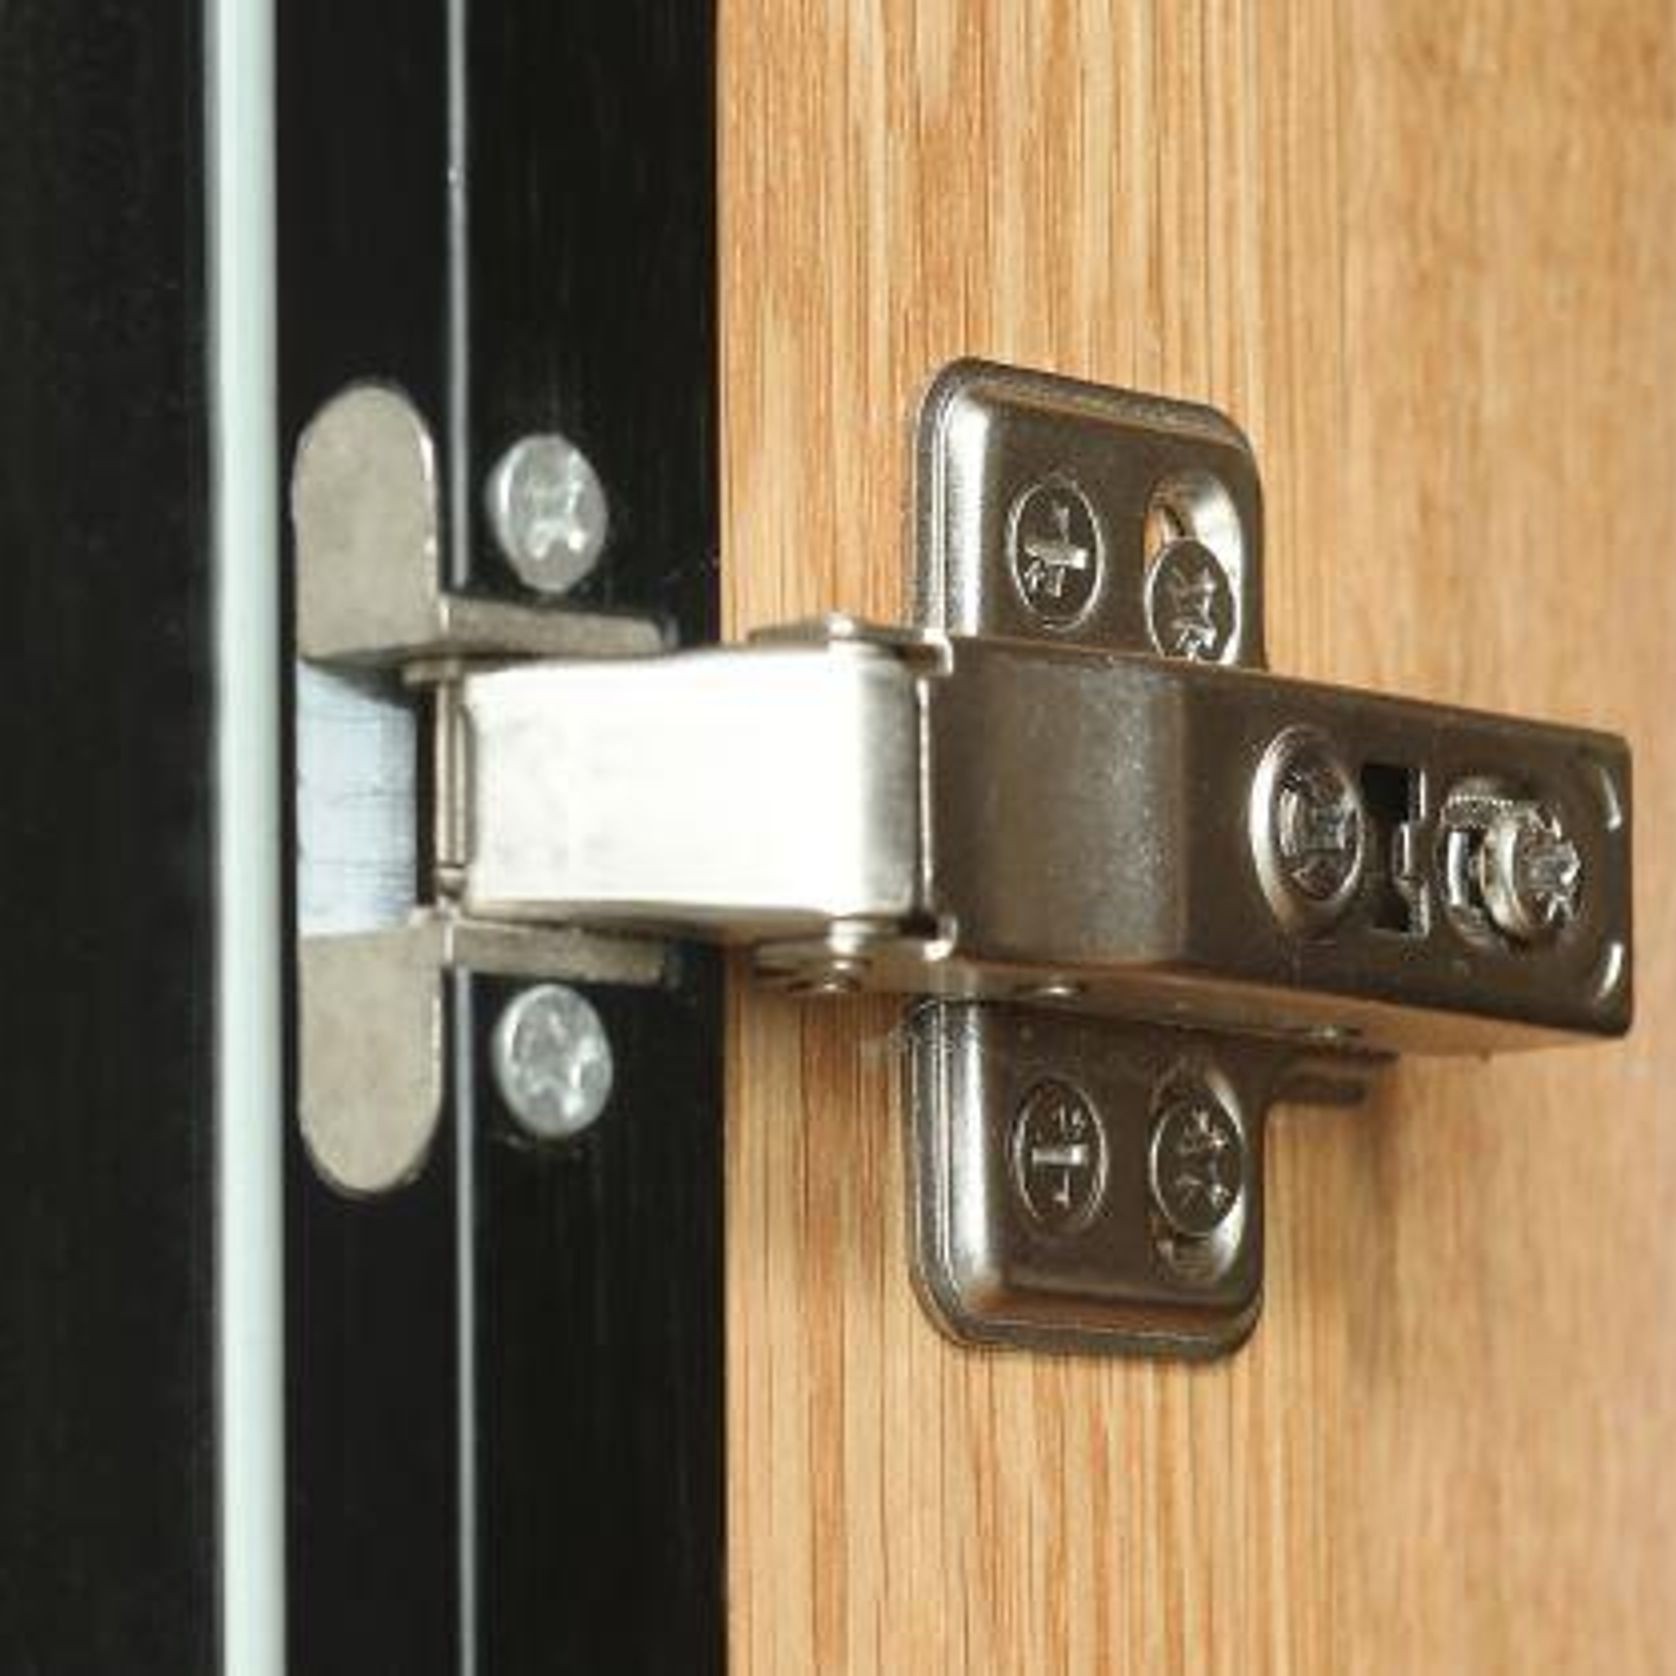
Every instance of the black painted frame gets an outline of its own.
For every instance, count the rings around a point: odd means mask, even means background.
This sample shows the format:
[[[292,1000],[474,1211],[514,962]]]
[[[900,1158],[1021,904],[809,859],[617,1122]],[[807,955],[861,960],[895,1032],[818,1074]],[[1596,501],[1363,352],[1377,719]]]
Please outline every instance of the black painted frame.
[[[0,1125],[0,1668],[9,1673],[125,1671],[183,1676],[215,1670],[219,1656],[215,1308],[213,638],[206,292],[204,35],[198,0],[86,7],[45,0],[0,5],[0,316],[7,346],[0,378],[0,532],[6,579],[0,851],[11,897],[0,945],[5,1100]]]
[[[665,990],[588,989],[611,1029],[619,1075],[611,1107],[594,1130],[563,1148],[521,1141],[482,1074],[484,1039],[513,984],[473,977],[450,984],[450,1041],[465,1042],[438,1142],[419,1181],[379,1201],[344,1199],[317,1179],[292,1129],[287,1162],[290,1662],[299,1672],[715,1671],[724,1665],[720,971],[713,957],[688,949]],[[577,604],[656,614],[681,641],[713,640],[718,618],[715,323],[714,16],[708,0],[431,0],[287,0],[278,11],[281,436],[288,456],[310,414],[343,384],[373,376],[404,387],[433,426],[446,482],[469,483],[468,528],[445,539],[474,591],[522,597],[485,531],[478,491],[500,450],[523,434],[557,427],[587,450],[612,499],[612,543]],[[448,197],[450,164],[463,164],[464,209]]]

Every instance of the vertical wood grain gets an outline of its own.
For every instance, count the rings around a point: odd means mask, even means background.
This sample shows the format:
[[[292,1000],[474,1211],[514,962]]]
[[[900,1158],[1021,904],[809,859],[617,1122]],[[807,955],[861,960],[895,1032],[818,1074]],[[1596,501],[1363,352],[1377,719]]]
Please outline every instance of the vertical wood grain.
[[[1676,23],[1656,0],[1414,0],[1378,5],[1243,0],[731,1],[722,34],[724,557],[731,628],[827,609],[903,615],[909,418],[917,388],[943,360],[971,352],[1218,402],[1251,432],[1267,482],[1270,657],[1281,671],[1619,728],[1637,751],[1639,1023],[1628,1043],[1484,1062],[1404,1063],[1360,1112],[1280,1112],[1271,1128],[1267,1311],[1249,1348],[1209,1368],[983,1356],[948,1347],[921,1316],[906,1281],[895,1008],[879,1003],[806,1006],[739,992],[733,1000],[729,1156],[730,1583],[734,1666],[744,1672],[1655,1669],[1676,1663],[1663,1623],[1676,1569],[1676,1305],[1666,1216],[1676,1191],[1676,299]]]

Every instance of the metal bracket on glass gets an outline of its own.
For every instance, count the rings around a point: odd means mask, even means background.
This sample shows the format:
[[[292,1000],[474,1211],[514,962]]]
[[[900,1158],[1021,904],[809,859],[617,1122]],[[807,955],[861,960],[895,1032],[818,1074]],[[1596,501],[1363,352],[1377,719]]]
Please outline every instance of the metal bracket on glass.
[[[475,940],[525,962],[599,960],[655,976],[657,936],[701,934],[748,946],[763,979],[805,994],[881,989],[912,995],[909,1107],[916,1279],[937,1321],[961,1340],[1052,1349],[1215,1354],[1249,1332],[1261,1299],[1263,1116],[1276,1098],[1350,1099],[1393,1052],[1480,1052],[1623,1032],[1630,1020],[1629,757],[1621,739],[1280,679],[1262,672],[1262,519],[1257,474],[1244,438],[1216,412],[974,362],[942,374],[922,408],[918,453],[917,626],[883,630],[840,618],[769,632],[746,646],[674,653],[622,640],[650,630],[532,610],[528,624],[451,638],[407,631],[392,662],[430,695],[429,854],[403,935]],[[322,477],[306,448],[298,469],[299,564],[357,571],[341,598],[384,594],[423,544],[341,540],[343,503],[370,494],[363,473]],[[303,650],[336,663],[367,656],[369,636],[310,632],[305,584]]]
[[[399,390],[366,382],[348,388],[322,407],[298,444],[290,494],[295,550],[299,1118],[306,1147],[322,1177],[347,1193],[372,1194],[398,1187],[418,1173],[435,1136],[444,1093],[443,974],[448,971],[644,984],[661,980],[664,954],[656,944],[594,935],[567,926],[493,923],[459,911],[449,887],[463,816],[453,773],[462,736],[454,699],[459,672],[511,660],[619,656],[656,651],[663,642],[656,625],[633,619],[525,606],[451,592],[442,581],[441,515],[435,447],[426,422]]]

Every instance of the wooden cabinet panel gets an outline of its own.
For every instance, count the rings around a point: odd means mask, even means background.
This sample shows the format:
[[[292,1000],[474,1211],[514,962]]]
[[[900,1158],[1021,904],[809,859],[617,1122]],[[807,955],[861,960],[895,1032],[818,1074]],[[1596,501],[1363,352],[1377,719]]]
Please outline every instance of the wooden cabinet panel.
[[[969,352],[1217,402],[1249,429],[1267,482],[1269,652],[1279,671],[1607,726],[1631,737],[1637,768],[1639,1021],[1628,1043],[1485,1062],[1404,1063],[1358,1112],[1280,1111],[1270,1132],[1268,1306],[1249,1348],[1213,1366],[1059,1361],[961,1352],[936,1337],[908,1288],[893,1006],[795,1003],[735,992],[728,1152],[732,1659],[740,1671],[1655,1669],[1672,1660],[1663,1619],[1676,1568],[1676,1300],[1663,1230],[1676,1188],[1676,728],[1676,46],[1668,7],[1645,0],[1204,3],[732,0],[722,33],[724,554],[731,630],[829,608],[903,615],[909,419],[917,390],[939,363]]]

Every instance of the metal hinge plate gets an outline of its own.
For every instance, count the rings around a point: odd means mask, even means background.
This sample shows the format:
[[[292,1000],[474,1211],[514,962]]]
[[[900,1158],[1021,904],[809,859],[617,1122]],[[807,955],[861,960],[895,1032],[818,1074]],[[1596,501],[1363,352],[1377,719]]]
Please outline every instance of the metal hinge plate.
[[[1629,1021],[1629,761],[1609,736],[1280,680],[1263,672],[1261,495],[1249,446],[1216,412],[980,363],[957,363],[928,392],[918,434],[917,626],[889,631],[838,619],[772,632],[746,647],[667,653],[648,624],[455,599],[436,583],[436,491],[423,424],[392,391],[354,390],[327,409],[300,449],[296,483],[301,651],[335,680],[333,705],[384,704],[402,682],[425,716],[387,800],[413,828],[387,875],[420,880],[377,924],[319,922],[303,947],[303,1125],[324,1172],[352,1190],[388,1188],[415,1167],[440,1084],[436,991],[442,967],[657,981],[663,935],[703,935],[746,945],[765,980],[814,994],[869,987],[913,995],[909,1105],[917,1276],[931,1313],[960,1340],[1060,1349],[1214,1354],[1249,1332],[1262,1290],[1262,1123],[1274,1098],[1351,1099],[1392,1051],[1483,1051],[1625,1029]],[[351,988],[390,1024],[386,1051],[370,1056],[335,1023]]]
[[[1079,765],[1075,777],[1012,776],[1016,809],[1037,829],[1036,860],[1089,920],[1101,916],[1102,871],[1131,866],[1173,920],[1158,971],[1131,974],[1142,1023],[1077,1015],[1078,975],[1045,978],[1039,994],[1055,1003],[936,1001],[912,1017],[911,1151],[917,1274],[927,1307],[961,1341],[1062,1350],[1218,1354],[1248,1335],[1260,1309],[1263,1267],[1263,1130],[1272,1101],[1353,1102],[1390,1050],[1470,1047],[1462,1014],[1498,1015],[1480,1046],[1514,1046],[1522,1024],[1608,1032],[1628,1026],[1628,759],[1619,741],[1286,682],[1206,679],[1213,667],[1262,670],[1262,502],[1246,439],[1216,412],[974,362],[942,374],[922,410],[918,457],[920,616],[925,627],[1170,659],[1183,679],[1164,699],[1125,694],[1126,717],[1156,714],[1144,748],[1130,748],[1121,722],[1092,732],[1067,683],[1003,681],[951,738],[964,751]],[[1516,867],[1471,871],[1501,825],[1472,790],[1484,787],[1561,846],[1554,926],[1483,901]],[[1088,829],[1074,789],[1100,786],[1102,757],[1115,779]],[[1229,981],[1242,970],[1275,987],[1273,1011]],[[1172,984],[1192,989],[1175,1014],[1222,1030],[1168,1028]],[[1164,738],[1175,768],[1161,781],[1138,764]],[[1171,866],[1147,854],[1148,838],[1170,846]],[[1154,664],[1137,681],[1169,683],[1170,671]]]
[[[1353,1102],[1378,1060],[1320,1050],[1279,1037],[1220,1034],[1069,1013],[1079,998],[1076,977],[1046,975],[1032,1000],[928,1002],[912,1013],[908,1107],[914,1272],[925,1307],[949,1335],[968,1343],[1072,1352],[1209,1355],[1235,1347],[1253,1328],[1260,1309],[1263,1271],[1263,1139],[1267,1106],[1286,1091]],[[1224,666],[1263,668],[1262,517],[1257,473],[1245,438],[1217,412],[990,365],[962,362],[943,372],[922,409],[917,455],[919,621],[955,634],[998,635]],[[1044,833],[1039,859],[1079,898],[1110,858],[1164,831],[1166,810],[1111,811],[1070,850],[1057,837],[1079,814],[1050,796],[1022,800]],[[1077,715],[1048,689],[1019,696],[1040,753],[1079,749]],[[995,711],[979,705],[985,720],[962,741],[968,749],[994,747]],[[1195,840],[1190,827],[1167,838],[1184,855]],[[1109,736],[1100,743],[1119,775],[1121,754]]]

